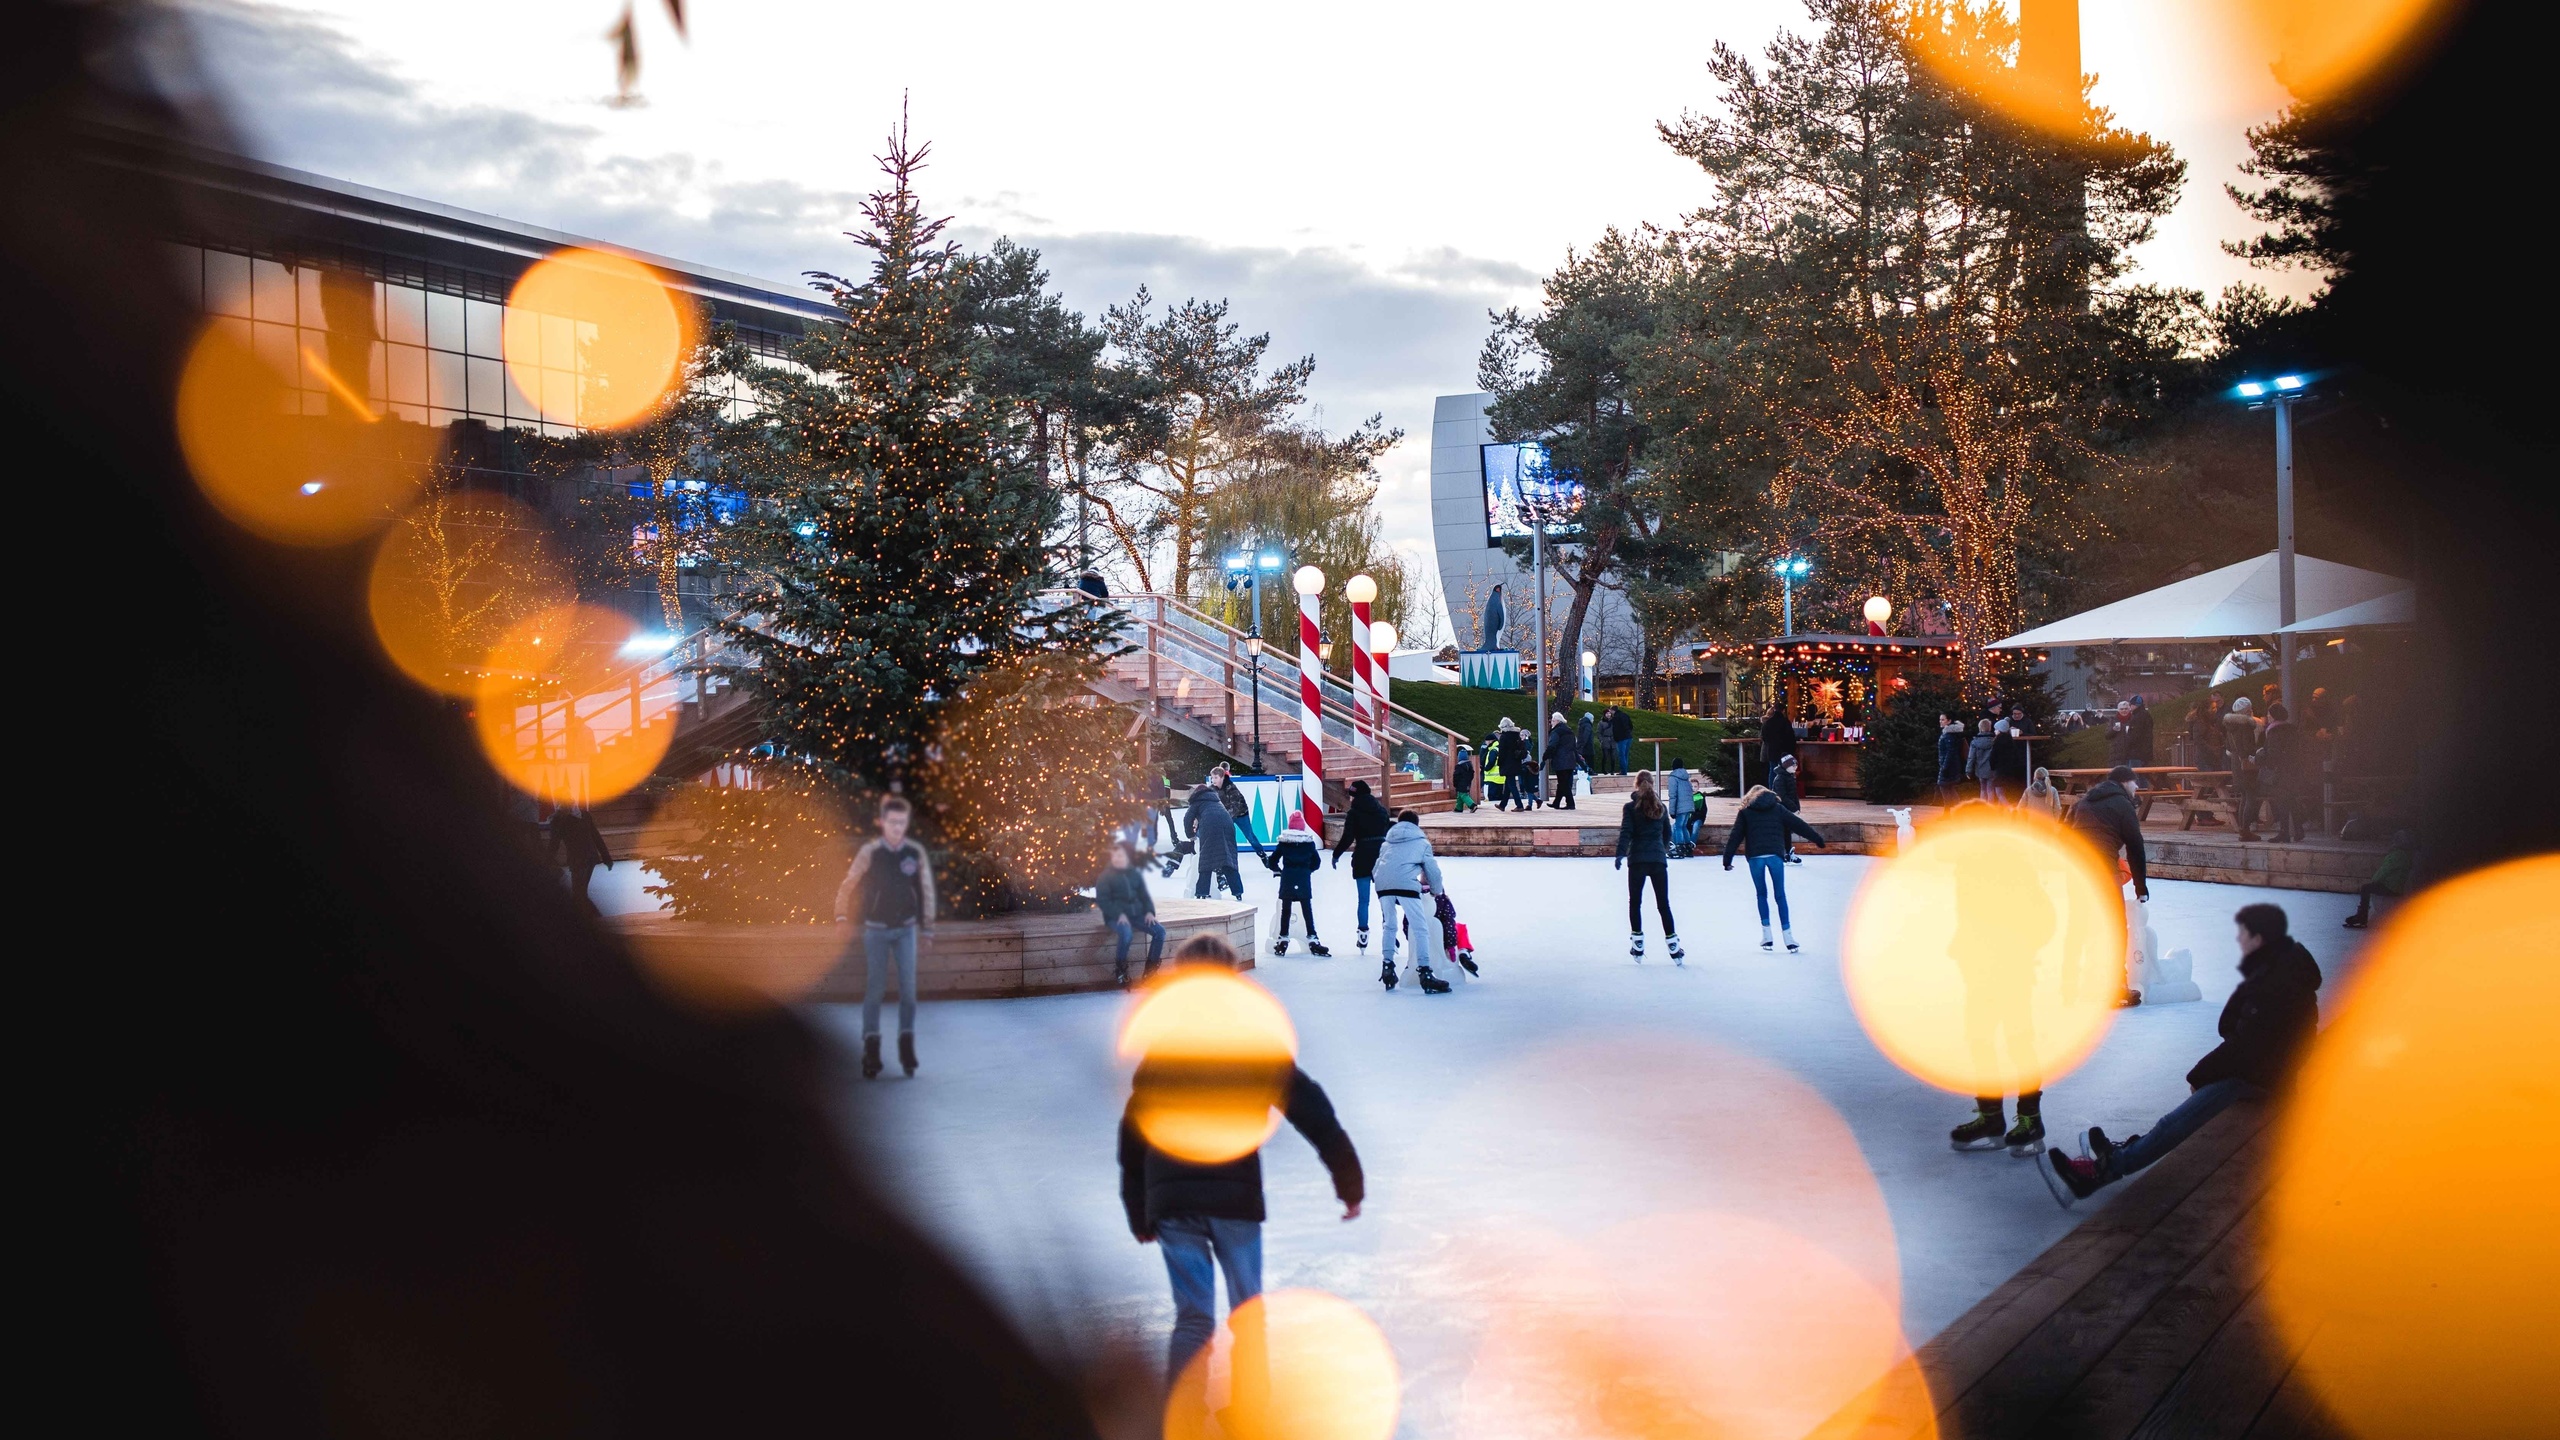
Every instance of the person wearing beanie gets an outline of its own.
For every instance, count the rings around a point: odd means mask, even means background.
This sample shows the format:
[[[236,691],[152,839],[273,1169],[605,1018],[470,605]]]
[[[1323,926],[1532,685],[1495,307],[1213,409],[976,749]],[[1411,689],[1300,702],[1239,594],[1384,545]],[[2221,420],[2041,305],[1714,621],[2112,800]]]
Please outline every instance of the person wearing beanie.
[[[1350,782],[1350,801],[1339,836],[1332,850],[1332,865],[1337,868],[1346,852],[1351,855],[1357,899],[1357,948],[1365,952],[1370,941],[1370,913],[1375,867],[1381,846],[1393,822],[1391,814],[1375,796],[1366,780],[1356,779]]]
[[[1320,940],[1312,907],[1312,876],[1320,866],[1320,847],[1302,812],[1291,815],[1288,826],[1273,848],[1280,879],[1278,933],[1272,948],[1275,955],[1288,954],[1293,903],[1304,916],[1308,953],[1321,957],[1331,953]]]

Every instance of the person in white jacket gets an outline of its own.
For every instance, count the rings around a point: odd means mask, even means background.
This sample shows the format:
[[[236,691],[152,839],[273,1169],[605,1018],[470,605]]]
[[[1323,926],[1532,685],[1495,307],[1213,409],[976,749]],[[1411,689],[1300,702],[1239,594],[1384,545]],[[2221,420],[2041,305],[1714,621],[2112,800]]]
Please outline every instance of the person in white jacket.
[[[1396,960],[1401,919],[1410,921],[1418,982],[1425,994],[1448,993],[1452,984],[1434,970],[1432,959],[1447,960],[1439,951],[1439,927],[1435,906],[1424,895],[1445,893],[1443,877],[1433,849],[1421,829],[1418,814],[1410,809],[1400,812],[1381,845],[1374,873],[1385,935],[1380,980],[1390,991],[1398,983]]]

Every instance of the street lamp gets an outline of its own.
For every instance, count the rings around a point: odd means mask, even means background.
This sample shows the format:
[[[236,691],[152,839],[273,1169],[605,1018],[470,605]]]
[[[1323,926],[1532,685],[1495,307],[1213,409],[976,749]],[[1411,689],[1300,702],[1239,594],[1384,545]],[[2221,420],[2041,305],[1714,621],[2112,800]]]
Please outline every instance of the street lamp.
[[[1391,737],[1388,716],[1392,655],[1399,638],[1395,627],[1390,621],[1376,620],[1369,627],[1367,653],[1371,661],[1372,707],[1372,728],[1380,759],[1382,800],[1391,793],[1392,779]]]
[[[1252,659],[1250,663],[1254,752],[1253,773],[1263,773],[1264,746],[1260,732],[1260,701],[1259,694],[1261,639],[1259,588],[1263,571],[1277,571],[1281,558],[1271,551],[1258,555],[1238,551],[1227,558],[1227,585],[1231,593],[1241,587],[1249,597],[1249,621],[1246,644]]]
[[[1593,651],[1585,650],[1580,655],[1582,671],[1581,698],[1585,703],[1591,703],[1595,697],[1595,673],[1597,657]]]
[[[2294,531],[2292,429],[2291,406],[2307,393],[2307,378],[2299,374],[2280,374],[2267,381],[2245,380],[2235,386],[2235,394],[2252,409],[2268,408],[2274,411],[2277,479],[2277,515],[2279,578],[2279,612],[2276,639],[2279,648],[2281,693],[2288,712],[2293,714],[2295,693],[2293,683],[2294,639],[2282,630],[2295,622],[2297,598]]]
[[[1365,573],[1352,576],[1343,587],[1344,598],[1349,602],[1352,662],[1347,669],[1352,698],[1354,748],[1378,738],[1380,755],[1385,754],[1383,739],[1378,737],[1377,688],[1373,675],[1375,646],[1371,632],[1371,612],[1379,588],[1373,578]]]
[[[1772,568],[1782,581],[1783,635],[1792,636],[1794,632],[1792,616],[1792,583],[1810,573],[1810,561],[1803,556],[1790,556],[1776,563]]]
[[[1862,613],[1869,625],[1871,635],[1883,635],[1887,633],[1886,627],[1893,612],[1893,607],[1887,596],[1872,596],[1865,602]]]

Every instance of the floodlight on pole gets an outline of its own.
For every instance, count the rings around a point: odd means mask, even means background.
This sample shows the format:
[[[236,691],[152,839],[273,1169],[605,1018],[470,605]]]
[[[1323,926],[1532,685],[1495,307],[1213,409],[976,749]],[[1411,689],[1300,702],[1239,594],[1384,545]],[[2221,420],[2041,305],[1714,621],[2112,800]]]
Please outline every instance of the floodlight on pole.
[[[1259,568],[1265,570],[1276,571],[1283,567],[1283,558],[1278,552],[1265,552],[1259,558]]]
[[[1790,637],[1794,632],[1792,613],[1792,586],[1795,580],[1809,574],[1811,562],[1803,556],[1790,556],[1779,561],[1772,568],[1782,581],[1782,633]]]
[[[2297,620],[2297,603],[2292,426],[2291,413],[2294,403],[2307,395],[2308,378],[2298,373],[2280,374],[2268,381],[2244,380],[2234,387],[2235,394],[2253,409],[2268,408],[2274,410],[2276,455],[2279,605],[2276,641],[2279,648],[2280,690],[2289,715],[2296,709],[2293,676],[2295,640],[2283,631]]]

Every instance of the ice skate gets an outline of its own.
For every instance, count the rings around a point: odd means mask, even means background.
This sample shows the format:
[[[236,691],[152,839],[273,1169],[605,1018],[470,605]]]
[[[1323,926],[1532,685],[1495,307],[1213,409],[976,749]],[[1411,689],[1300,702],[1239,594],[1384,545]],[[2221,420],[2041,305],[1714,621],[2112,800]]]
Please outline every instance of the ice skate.
[[[1473,958],[1473,951],[1461,950],[1454,955],[1457,962],[1470,976],[1480,976],[1480,970]]]
[[[918,1063],[913,1033],[900,1033],[898,1044],[899,1059],[904,1072],[909,1077],[913,1077],[918,1068]]]
[[[1418,968],[1418,977],[1421,988],[1425,994],[1449,993],[1452,989],[1451,983],[1438,978],[1427,964]]]
[[[1774,948],[1774,939],[1770,927],[1764,925],[1758,947],[1765,952],[1771,952]]]
[[[1669,955],[1676,967],[1685,965],[1685,954],[1679,937],[1672,935],[1667,938],[1667,947]]]
[[[2031,1158],[2044,1152],[2046,1132],[2039,1113],[2022,1112],[2003,1138],[2011,1155],[2020,1158]]]
[[[1333,952],[1316,937],[1309,936],[1306,947],[1309,954],[1320,957],[1328,957]]]
[[[876,1078],[882,1069],[880,1036],[873,1034],[864,1036],[863,1053],[861,1063],[861,1073],[866,1080]]]
[[[1631,935],[1630,948],[1630,955],[1640,963],[1644,954],[1644,936],[1638,932]]]
[[[1276,956],[1287,955],[1290,941],[1285,937],[1274,939],[1272,953]]]
[[[1116,988],[1125,990],[1129,984],[1128,968],[1125,962],[1115,963],[1113,983]]]
[[[1370,940],[1370,932],[1368,928],[1362,927],[1356,932],[1355,945],[1357,950],[1364,952],[1369,948]]]
[[[2048,1151],[2045,1158],[2050,1163],[2038,1167],[2058,1203],[2067,1210],[2097,1191],[2103,1183],[2098,1165],[2087,1158],[2068,1156],[2059,1151]]]
[[[1950,1141],[1953,1148],[1960,1151],[1976,1151],[2000,1148],[2005,1144],[2003,1117],[1996,1111],[1978,1109],[1973,1117],[1950,1131]]]
[[[1389,991],[1395,990],[1398,982],[1395,964],[1392,960],[1383,961],[1379,978],[1384,988]]]
[[[1782,932],[1785,948],[1790,953],[1800,953],[1801,947],[1792,934],[1791,929]]]

